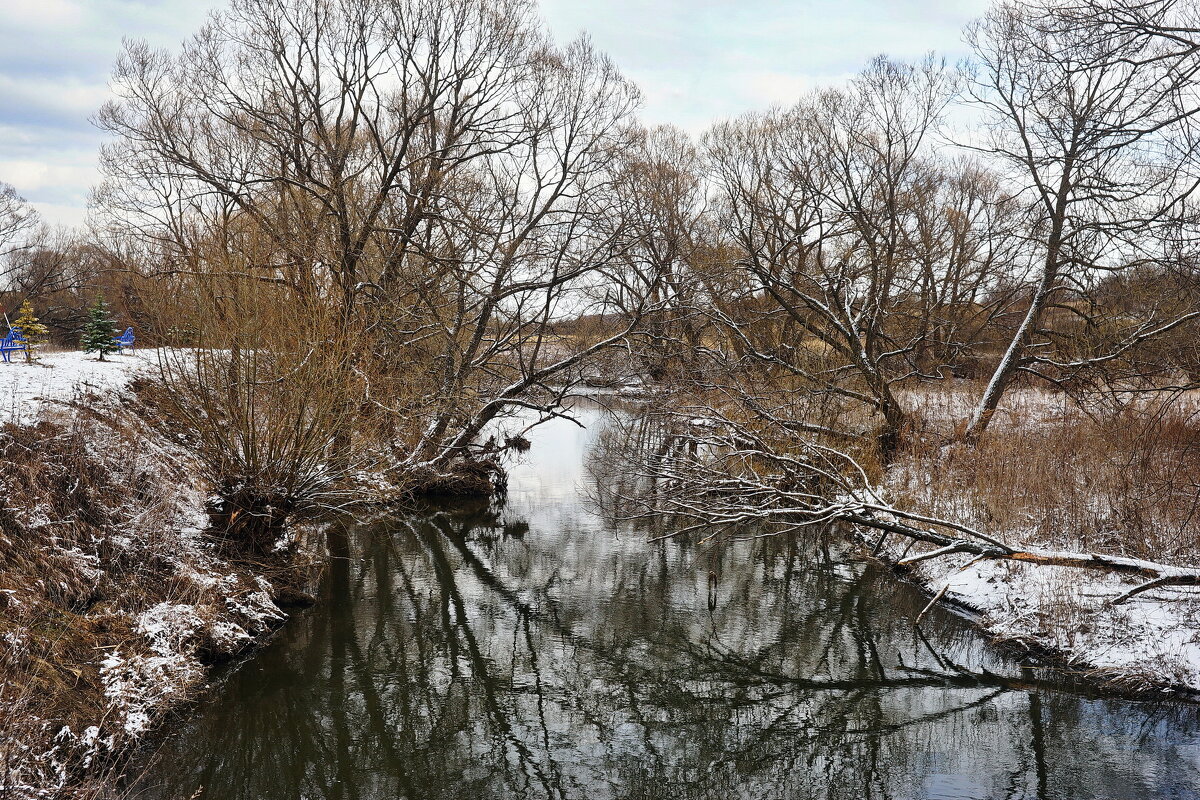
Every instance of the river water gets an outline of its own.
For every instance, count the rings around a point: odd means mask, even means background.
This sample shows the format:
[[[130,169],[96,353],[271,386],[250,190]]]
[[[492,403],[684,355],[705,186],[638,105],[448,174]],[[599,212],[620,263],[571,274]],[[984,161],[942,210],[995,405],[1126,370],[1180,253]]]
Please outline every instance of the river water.
[[[533,432],[534,448],[512,472],[508,501],[502,509],[454,508],[347,528],[349,557],[333,561],[320,606],[297,615],[264,651],[230,675],[179,732],[167,740],[138,796],[151,800],[199,797],[217,800],[555,798],[712,798],[983,799],[1000,798],[1200,798],[1200,707],[1183,704],[1153,704],[1098,698],[1000,656],[962,619],[936,608],[912,626],[926,600],[914,588],[821,542],[776,537],[698,545],[676,540],[660,541],[604,521],[587,501],[586,457],[606,416],[594,410],[581,412],[587,430],[557,420]]]

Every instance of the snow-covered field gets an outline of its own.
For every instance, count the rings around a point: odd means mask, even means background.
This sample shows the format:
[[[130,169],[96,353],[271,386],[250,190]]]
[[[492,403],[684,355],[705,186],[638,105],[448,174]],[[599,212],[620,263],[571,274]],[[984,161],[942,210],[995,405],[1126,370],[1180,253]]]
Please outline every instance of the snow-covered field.
[[[103,395],[120,392],[138,372],[152,370],[157,363],[157,350],[146,350],[118,355],[111,354],[101,363],[95,355],[76,351],[38,354],[36,362],[27,365],[22,354],[14,354],[10,363],[0,361],[0,423],[9,422],[23,425],[33,423],[48,405],[65,403],[88,394]]]

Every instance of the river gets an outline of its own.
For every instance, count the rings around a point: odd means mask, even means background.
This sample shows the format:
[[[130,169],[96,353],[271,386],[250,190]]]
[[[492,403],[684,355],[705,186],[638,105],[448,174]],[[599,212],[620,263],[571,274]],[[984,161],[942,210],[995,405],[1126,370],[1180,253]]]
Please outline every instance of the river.
[[[533,448],[513,471],[504,508],[460,507],[346,527],[347,553],[328,570],[322,604],[295,617],[262,652],[230,674],[162,749],[137,795],[148,800],[200,797],[216,800],[554,798],[879,799],[1105,798],[1200,798],[1200,707],[1101,698],[998,654],[965,620],[938,608],[912,626],[926,600],[915,588],[817,538],[772,537],[703,544],[663,540],[604,521],[588,501],[586,458],[606,415],[595,409],[581,411],[586,430],[559,419],[533,431]]]

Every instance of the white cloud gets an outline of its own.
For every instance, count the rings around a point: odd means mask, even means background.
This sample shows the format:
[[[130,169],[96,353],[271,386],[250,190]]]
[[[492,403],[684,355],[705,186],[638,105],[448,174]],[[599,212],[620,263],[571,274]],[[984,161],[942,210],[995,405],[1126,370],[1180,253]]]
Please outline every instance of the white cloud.
[[[43,220],[53,226],[61,226],[69,228],[81,228],[87,224],[87,208],[81,204],[75,203],[67,204],[36,202],[30,205],[36,210]]]
[[[0,11],[0,26],[12,25],[42,27],[59,26],[73,22],[82,16],[82,10],[78,3],[67,0],[6,0]]]
[[[215,0],[0,0],[0,181],[11,183],[52,223],[80,224],[90,187],[98,180],[97,151],[103,136],[88,120],[109,96],[108,74],[124,37],[145,38],[157,46],[175,46],[198,28],[208,10],[221,4]]]
[[[586,31],[645,91],[645,115],[650,122],[673,122],[696,133],[715,120],[773,105],[789,105],[811,88],[840,83],[879,53],[912,60],[934,50],[955,60],[965,53],[960,34],[964,25],[985,11],[989,0],[718,0],[612,0],[602,3],[585,3],[574,0],[543,0],[543,12],[554,33],[567,38]]]
[[[53,78],[39,75],[21,76],[10,74],[0,74],[0,104],[7,105],[9,118],[20,115],[24,109],[27,120],[29,110],[36,110],[39,116],[46,115],[61,117],[77,125],[79,120],[85,121],[109,98],[110,92],[106,81],[86,81],[75,78]]]
[[[20,161],[0,160],[0,175],[4,176],[4,180],[19,188],[28,199],[47,194],[47,190],[65,187],[83,187],[84,193],[98,175],[94,165],[86,163],[65,163],[58,161],[52,162],[37,160]]]

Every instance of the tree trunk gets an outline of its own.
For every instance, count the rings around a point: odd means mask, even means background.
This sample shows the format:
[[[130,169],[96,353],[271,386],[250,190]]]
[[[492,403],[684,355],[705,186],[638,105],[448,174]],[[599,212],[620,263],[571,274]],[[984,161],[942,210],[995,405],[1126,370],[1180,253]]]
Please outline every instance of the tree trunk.
[[[1055,197],[1051,227],[1047,240],[1047,249],[1042,275],[1027,312],[994,372],[963,436],[964,440],[976,440],[986,429],[1003,396],[1009,388],[1026,355],[1030,340],[1057,285],[1059,274],[1059,263],[1071,183],[1072,162],[1068,158]]]

